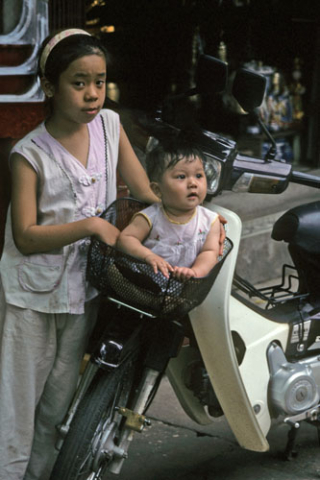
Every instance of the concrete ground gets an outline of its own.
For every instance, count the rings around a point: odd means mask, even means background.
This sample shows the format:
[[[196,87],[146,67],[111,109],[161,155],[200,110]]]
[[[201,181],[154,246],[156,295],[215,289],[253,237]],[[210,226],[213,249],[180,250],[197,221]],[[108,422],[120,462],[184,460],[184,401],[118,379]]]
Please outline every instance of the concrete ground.
[[[283,452],[286,445],[288,426],[273,426],[268,437],[270,449],[267,453],[259,453],[243,450],[237,443],[224,417],[214,420],[213,424],[204,428],[190,420],[181,408],[170,385],[168,380],[164,378],[154,402],[147,415],[152,419],[152,426],[140,434],[135,434],[134,439],[129,451],[129,457],[126,461],[120,475],[111,475],[107,478],[117,480],[253,480],[320,480],[319,458],[320,454],[316,428],[310,425],[301,425],[297,440],[298,456],[290,461],[283,459]]]

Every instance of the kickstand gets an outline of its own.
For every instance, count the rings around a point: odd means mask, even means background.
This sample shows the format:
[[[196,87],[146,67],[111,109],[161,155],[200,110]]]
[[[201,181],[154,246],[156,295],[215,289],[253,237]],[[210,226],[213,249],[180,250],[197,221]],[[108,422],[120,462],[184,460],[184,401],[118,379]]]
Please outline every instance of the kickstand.
[[[318,419],[315,420],[314,418],[312,419],[307,420],[308,423],[313,426],[316,427],[317,431],[317,436],[319,445],[320,447],[320,420]]]
[[[318,421],[316,425],[315,425],[317,429],[317,433],[319,446],[320,446],[320,425]]]
[[[298,456],[298,452],[295,449],[295,444],[298,431],[297,423],[296,425],[292,425],[288,433],[287,439],[287,443],[286,448],[283,455],[285,460],[289,461]]]

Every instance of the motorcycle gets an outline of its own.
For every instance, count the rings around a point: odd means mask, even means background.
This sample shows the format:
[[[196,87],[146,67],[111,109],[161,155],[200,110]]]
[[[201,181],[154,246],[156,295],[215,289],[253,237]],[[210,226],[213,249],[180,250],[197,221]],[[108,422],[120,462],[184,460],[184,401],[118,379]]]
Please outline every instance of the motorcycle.
[[[266,436],[274,419],[291,427],[287,448],[287,456],[293,452],[295,434],[302,420],[319,427],[320,409],[320,299],[318,289],[320,278],[320,201],[293,208],[276,221],[272,235],[275,240],[287,242],[293,265],[283,267],[283,282],[267,288],[258,289],[235,273],[241,235],[241,220],[234,212],[213,203],[214,198],[223,190],[271,194],[281,194],[291,181],[320,189],[320,177],[292,170],[292,165],[275,159],[275,142],[255,112],[264,98],[265,78],[253,71],[241,68],[233,81],[233,94],[244,111],[253,113],[272,144],[264,159],[239,154],[235,142],[206,130],[184,131],[172,123],[172,105],[177,99],[169,99],[160,113],[147,124],[148,149],[158,141],[169,136],[186,135],[205,152],[208,189],[205,206],[221,214],[227,221],[224,255],[205,279],[191,279],[183,284],[170,279],[159,285],[149,272],[141,273],[140,262],[93,238],[88,257],[88,279],[102,292],[107,318],[102,319],[91,356],[65,420],[58,428],[61,437],[58,446],[60,451],[50,480],[68,480],[77,479],[96,480],[108,478],[108,472],[119,474],[135,432],[142,432],[150,423],[147,413],[162,377],[166,374],[182,407],[192,420],[202,425],[214,422],[215,418],[224,415],[240,446],[258,452],[267,451],[269,447]],[[227,82],[227,64],[202,53],[199,59],[196,87],[185,93],[184,97],[222,91]],[[141,205],[138,201],[123,198],[118,200],[105,212],[104,217],[122,229]],[[264,306],[251,301],[256,297],[264,301]],[[293,279],[297,280],[298,286],[293,288]]]

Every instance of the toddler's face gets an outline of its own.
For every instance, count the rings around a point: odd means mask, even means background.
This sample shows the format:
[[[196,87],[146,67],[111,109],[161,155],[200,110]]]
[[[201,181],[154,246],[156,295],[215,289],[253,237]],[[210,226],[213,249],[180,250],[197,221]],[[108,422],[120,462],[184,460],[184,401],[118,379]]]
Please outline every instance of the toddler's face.
[[[173,209],[183,212],[193,211],[196,206],[202,203],[205,198],[207,190],[207,183],[202,161],[197,157],[189,159],[182,159],[173,167],[166,170],[163,175],[161,180],[158,185],[161,195],[161,199],[164,206]]]

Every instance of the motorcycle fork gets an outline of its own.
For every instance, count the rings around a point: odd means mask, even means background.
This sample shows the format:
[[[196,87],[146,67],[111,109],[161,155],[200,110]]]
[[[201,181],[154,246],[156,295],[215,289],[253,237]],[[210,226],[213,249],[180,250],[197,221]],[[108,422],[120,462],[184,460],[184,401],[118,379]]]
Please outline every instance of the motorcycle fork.
[[[144,367],[141,379],[136,389],[136,394],[133,400],[130,404],[131,409],[119,407],[117,412],[126,418],[122,431],[119,444],[119,450],[127,452],[133,437],[134,432],[142,432],[145,426],[151,425],[150,420],[144,416],[155,395],[170,358],[176,357],[179,351],[184,337],[182,324],[178,322],[168,322],[164,325],[157,321],[153,325],[149,325],[143,335],[145,341],[142,348],[146,350],[146,354],[143,360]],[[108,469],[111,473],[119,474],[126,456],[114,458]]]
[[[75,415],[79,405],[98,370],[99,366],[89,362],[85,370],[75,394],[66,416],[62,424],[57,426],[57,430],[60,436],[56,443],[56,449],[60,450],[64,441],[64,440],[68,433],[73,419]]]
[[[148,319],[120,307],[109,322],[101,338],[93,352],[79,384],[64,421],[56,427],[60,435],[55,447],[60,450],[80,403],[88,389],[99,368],[108,371],[119,367],[129,356],[133,357],[139,355],[144,358],[143,362],[145,366],[144,374],[137,390],[139,395],[132,405],[134,413],[130,413],[127,409],[120,411],[127,419],[126,423],[132,427],[136,422],[141,422],[139,417],[148,407],[151,402],[151,392],[155,392],[170,358],[177,355],[183,339],[182,324],[175,322],[166,322],[165,326],[157,319]],[[143,349],[145,353],[141,352],[141,337],[143,337]]]
[[[64,440],[69,431],[72,422],[80,403],[88,389],[98,370],[101,369],[108,371],[119,367],[129,356],[133,356],[133,351],[137,352],[139,348],[139,344],[138,339],[143,322],[135,323],[131,318],[131,323],[132,327],[129,332],[128,327],[121,329],[121,324],[128,320],[126,316],[120,319],[119,312],[108,323],[108,324],[101,338],[93,352],[82,376],[70,406],[63,422],[57,426],[57,430],[60,436],[56,443],[56,449],[60,450]]]

